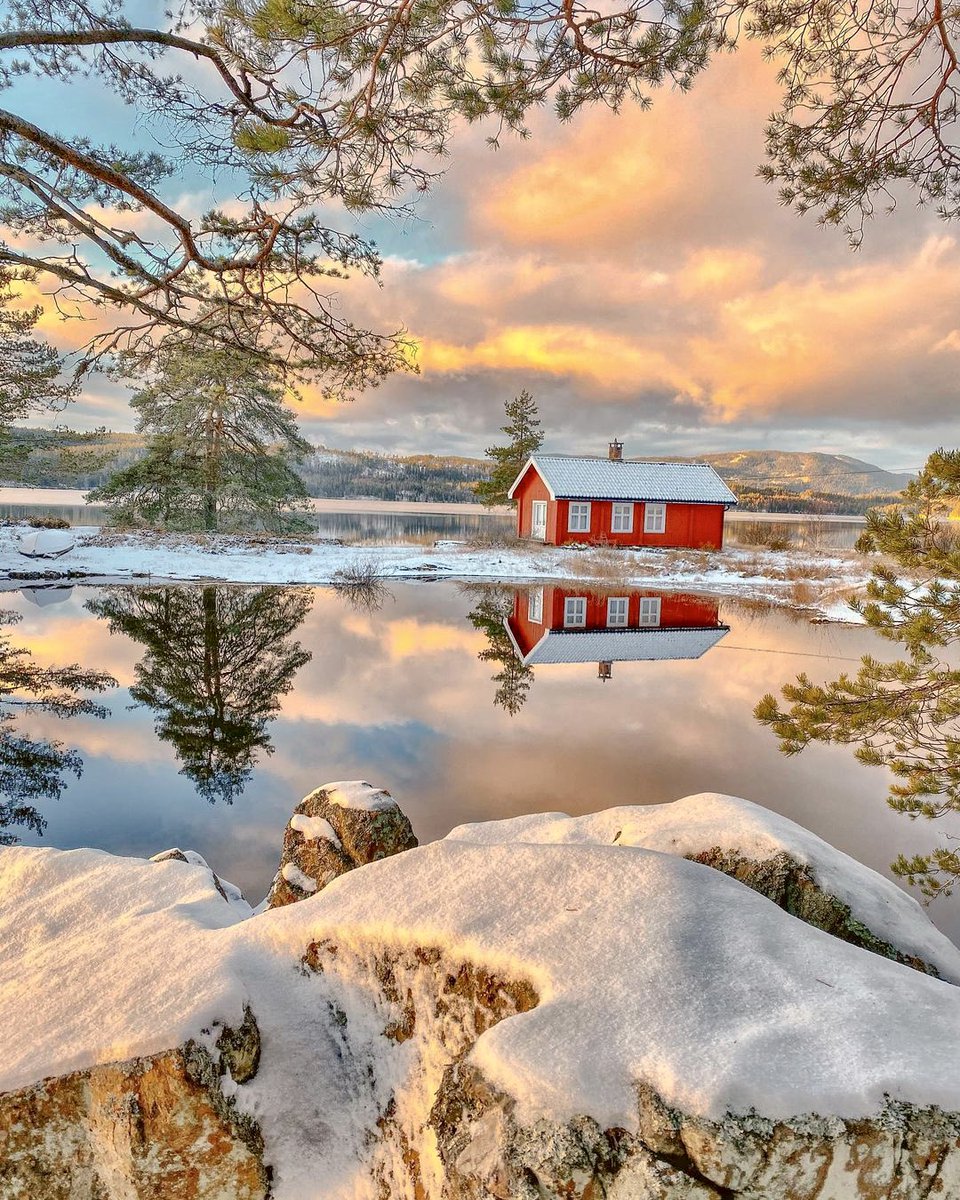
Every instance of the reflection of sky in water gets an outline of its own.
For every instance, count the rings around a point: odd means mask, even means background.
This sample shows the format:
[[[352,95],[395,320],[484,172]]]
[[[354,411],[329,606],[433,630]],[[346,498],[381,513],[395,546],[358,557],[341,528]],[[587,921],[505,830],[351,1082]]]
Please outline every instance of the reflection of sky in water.
[[[40,664],[76,662],[115,674],[121,685],[105,697],[113,715],[105,722],[82,716],[66,722],[37,713],[22,720],[24,731],[57,738],[83,753],[83,779],[70,780],[62,801],[42,807],[49,824],[43,840],[27,834],[24,841],[62,847],[96,845],[117,853],[152,854],[171,845],[194,848],[256,900],[265,892],[277,861],[284,823],[302,794],[330,779],[365,778],[392,791],[425,841],[462,822],[544,809],[580,813],[617,804],[662,802],[705,789],[741,795],[790,816],[869,865],[883,871],[898,851],[925,850],[946,832],[945,824],[912,823],[886,808],[883,772],[862,767],[842,748],[813,747],[787,760],[750,713],[758,697],[804,670],[817,680],[832,677],[867,649],[883,657],[890,650],[864,629],[811,625],[781,613],[752,613],[724,600],[719,615],[732,631],[700,660],[617,663],[611,682],[599,682],[596,663],[536,667],[526,702],[514,717],[493,705],[499,663],[477,659],[489,642],[468,618],[480,596],[446,584],[405,584],[378,613],[357,612],[330,590],[316,589],[305,622],[290,636],[312,654],[281,701],[282,712],[267,728],[275,753],[262,754],[245,789],[231,806],[206,804],[180,771],[173,746],[157,740],[151,710],[127,707],[144,648],[83,609],[97,589],[76,589],[59,603],[42,608],[16,592],[3,600],[24,615],[13,639],[32,648]],[[935,905],[933,917],[956,937],[960,932],[956,901]]]

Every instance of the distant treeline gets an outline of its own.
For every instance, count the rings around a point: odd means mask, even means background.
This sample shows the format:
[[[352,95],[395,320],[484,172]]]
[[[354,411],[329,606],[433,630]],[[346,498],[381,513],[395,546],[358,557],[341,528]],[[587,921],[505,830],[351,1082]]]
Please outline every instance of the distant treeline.
[[[471,488],[483,472],[483,464],[475,460],[427,455],[400,457],[358,451],[334,452],[320,450],[297,467],[311,496],[330,498],[357,498],[443,502],[477,502]]]
[[[487,463],[477,459],[431,455],[397,456],[363,451],[330,450],[320,446],[297,467],[311,497],[443,502],[476,502],[472,486],[487,474]],[[142,457],[146,443],[141,435],[104,431],[88,434],[17,429],[10,431],[19,453],[7,465],[7,476],[1,482],[33,486],[87,489],[103,485],[113,473]],[[827,515],[862,515],[867,509],[896,502],[897,494],[876,494],[855,496],[808,489],[798,491],[776,486],[765,487],[727,477],[726,481],[737,496],[741,511]]]
[[[821,492],[808,489],[801,492],[788,491],[775,488],[759,488],[755,485],[741,485],[735,480],[727,479],[727,484],[737,497],[739,511],[820,515],[863,515],[868,509],[896,503],[900,498],[898,494],[879,494],[856,496]]]
[[[322,498],[357,498],[443,502],[475,502],[472,485],[485,474],[485,464],[478,460],[428,455],[392,456],[360,451],[330,451],[320,446],[297,467],[311,496]],[[111,475],[141,458],[145,451],[145,438],[135,434],[99,432],[84,435],[15,428],[10,433],[19,452],[7,466],[4,484],[85,489],[104,485]]]

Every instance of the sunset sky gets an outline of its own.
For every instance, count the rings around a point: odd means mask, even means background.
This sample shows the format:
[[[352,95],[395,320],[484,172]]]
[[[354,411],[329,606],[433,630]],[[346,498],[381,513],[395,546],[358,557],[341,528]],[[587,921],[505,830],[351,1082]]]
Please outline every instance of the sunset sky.
[[[775,190],[754,177],[763,156],[763,119],[776,103],[774,72],[752,47],[714,63],[688,95],[661,92],[651,112],[593,110],[560,127],[547,110],[534,116],[531,141],[488,149],[483,128],[456,137],[447,175],[420,205],[417,222],[361,221],[360,232],[375,238],[386,259],[381,290],[359,280],[342,286],[344,314],[386,331],[403,325],[419,345],[420,375],[393,378],[349,405],[327,405],[308,389],[300,414],[308,437],[335,447],[479,455],[497,436],[505,401],[525,387],[537,398],[550,450],[602,454],[610,437],[620,436],[629,455],[692,454],[735,449],[829,450],[859,456],[891,468],[916,469],[933,447],[960,443],[955,420],[960,341],[960,231],[904,200],[895,213],[874,219],[859,253],[851,251],[843,235],[779,207]],[[123,388],[95,376],[66,418],[75,427],[133,428]],[[78,345],[89,329],[50,314],[43,319],[43,333],[67,349]],[[116,129],[91,93],[81,89],[70,119],[103,126],[105,139]],[[183,194],[184,176],[169,193],[190,211],[203,211],[215,199],[198,182]],[[31,111],[52,127],[50,87],[29,81]],[[155,133],[141,124],[135,137],[146,149]]]

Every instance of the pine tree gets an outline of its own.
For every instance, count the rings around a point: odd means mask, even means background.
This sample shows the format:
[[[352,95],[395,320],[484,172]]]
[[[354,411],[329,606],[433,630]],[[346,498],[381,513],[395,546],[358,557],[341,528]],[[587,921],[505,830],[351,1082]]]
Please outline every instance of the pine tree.
[[[297,430],[295,416],[284,404],[285,388],[276,370],[262,359],[236,350],[186,344],[172,345],[161,354],[150,381],[130,401],[138,415],[137,430],[152,435],[146,456],[112,477],[104,486],[89,494],[92,501],[108,505],[117,520],[150,523],[172,529],[203,529],[209,531],[260,527],[275,531],[306,527],[301,515],[307,502],[305,486],[291,464],[312,449]]]
[[[267,727],[280,710],[280,697],[291,689],[295,675],[312,657],[293,636],[312,606],[312,597],[306,589],[275,587],[145,589],[116,587],[86,605],[95,615],[108,621],[112,632],[119,632],[146,648],[129,693],[134,701],[155,711],[158,738],[172,745],[181,764],[181,773],[192,781],[203,800],[230,803],[242,793],[260,754],[274,753]]]
[[[511,717],[518,715],[527,699],[534,675],[533,668],[522,663],[517,656],[503,623],[505,617],[512,613],[514,589],[485,588],[478,603],[467,616],[471,624],[487,638],[488,646],[477,654],[480,662],[492,662],[499,665],[501,669],[490,678],[497,685],[493,701],[495,707],[503,708]]]
[[[60,355],[51,347],[31,336],[41,313],[41,308],[17,309],[10,307],[15,302],[17,281],[11,272],[0,269],[0,477],[11,478],[19,474],[29,452],[27,448],[14,444],[9,428],[12,423],[40,411],[56,411],[76,395],[77,385],[61,378],[63,364]],[[34,442],[33,448],[48,449],[56,445],[56,434]]]
[[[510,439],[507,445],[488,447],[485,452],[493,464],[489,479],[481,481],[475,486],[474,492],[486,506],[509,503],[507,494],[525,462],[544,442],[537,406],[531,394],[524,390],[512,400],[505,403],[506,424],[500,430]]]
[[[783,707],[768,693],[755,708],[755,716],[775,733],[785,754],[797,754],[813,741],[855,746],[855,756],[864,764],[885,767],[895,776],[886,798],[891,807],[914,818],[934,819],[960,810],[960,671],[950,663],[960,642],[960,536],[950,521],[960,503],[960,452],[939,450],[929,458],[921,474],[905,489],[901,506],[871,511],[857,549],[883,555],[905,573],[903,579],[884,561],[874,568],[865,600],[852,605],[879,635],[904,647],[907,657],[887,664],[866,654],[855,677],[844,674],[826,685],[814,684],[804,673],[781,690],[788,705]],[[892,870],[931,896],[949,892],[960,877],[960,851],[941,845],[926,855],[900,856]]]
[[[14,645],[5,628],[20,620],[17,614],[0,610],[0,845],[9,845],[19,840],[16,835],[5,831],[11,825],[23,826],[35,833],[41,833],[47,823],[36,806],[38,800],[59,798],[65,786],[65,774],[80,776],[83,763],[78,753],[49,738],[31,736],[17,728],[17,718],[29,712],[52,714],[60,718],[83,715],[105,718],[108,710],[80,692],[103,692],[117,682],[105,673],[74,665],[63,667],[37,665],[27,648]]]

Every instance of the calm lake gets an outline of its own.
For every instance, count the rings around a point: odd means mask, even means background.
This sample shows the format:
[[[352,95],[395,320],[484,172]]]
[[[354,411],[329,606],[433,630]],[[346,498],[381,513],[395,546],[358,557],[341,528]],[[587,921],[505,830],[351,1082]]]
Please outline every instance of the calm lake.
[[[412,544],[431,545],[438,539],[458,540],[512,534],[515,528],[514,514],[501,510],[485,510],[473,504],[421,504],[406,502],[314,499],[312,519],[318,536],[363,544]],[[726,539],[729,544],[751,544],[752,530],[773,525],[778,531],[786,531],[792,544],[805,549],[851,549],[863,528],[863,519],[839,517],[806,517],[789,514],[760,514],[731,511],[726,514]],[[83,503],[83,492],[70,490],[0,487],[0,521],[22,521],[35,517],[56,516],[78,526],[104,523],[107,515],[104,508]]]
[[[458,823],[548,809],[579,813],[619,804],[662,802],[703,790],[745,796],[799,821],[855,857],[884,872],[897,852],[928,848],[945,827],[910,822],[885,808],[883,772],[860,766],[845,749],[816,747],[788,760],[750,714],[757,699],[803,670],[817,680],[851,668],[865,650],[889,658],[889,648],[864,628],[815,624],[737,601],[644,592],[617,599],[524,591],[410,583],[394,586],[379,609],[357,608],[332,590],[248,587],[44,588],[5,593],[2,606],[22,615],[7,635],[42,667],[74,663],[113,674],[119,683],[103,695],[106,717],[18,711],[14,731],[25,738],[56,738],[82,758],[82,776],[65,775],[60,800],[38,794],[30,800],[47,824],[43,834],[9,827],[28,843],[63,847],[93,845],[119,854],[150,855],[173,845],[196,849],[256,902],[269,887],[289,813],[304,793],[329,780],[361,777],[392,791],[422,840],[438,838]],[[941,928],[960,936],[957,904],[948,899],[931,910]]]

